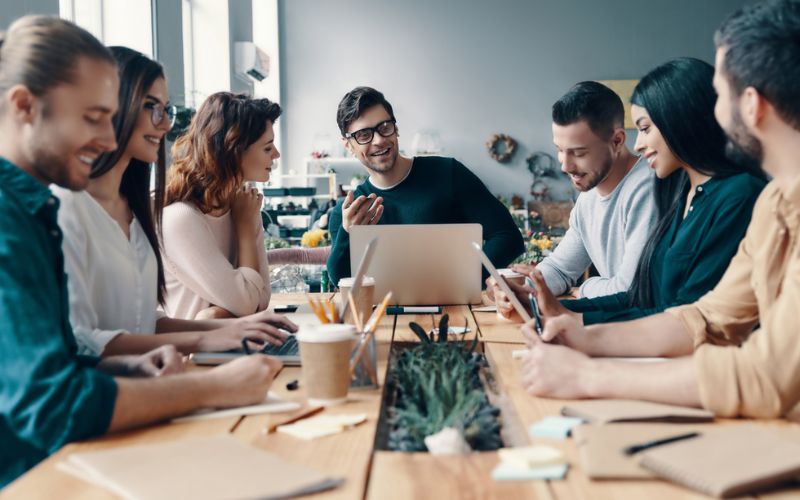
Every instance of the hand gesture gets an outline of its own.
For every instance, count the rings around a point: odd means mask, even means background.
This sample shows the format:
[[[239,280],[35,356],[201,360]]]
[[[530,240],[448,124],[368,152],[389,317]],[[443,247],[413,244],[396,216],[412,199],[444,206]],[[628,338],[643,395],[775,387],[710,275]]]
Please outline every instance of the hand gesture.
[[[373,193],[366,197],[362,195],[354,199],[354,195],[352,191],[346,196],[342,206],[342,227],[347,233],[353,225],[373,225],[377,224],[383,214],[384,208],[382,204],[383,199]]]

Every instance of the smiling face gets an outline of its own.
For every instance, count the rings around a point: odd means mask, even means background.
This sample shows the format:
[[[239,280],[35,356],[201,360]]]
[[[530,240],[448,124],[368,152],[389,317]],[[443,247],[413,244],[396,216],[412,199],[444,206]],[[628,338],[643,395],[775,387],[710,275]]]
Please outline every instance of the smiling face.
[[[267,121],[267,125],[265,131],[259,139],[245,149],[241,159],[240,166],[244,181],[268,182],[274,161],[280,157],[280,153],[274,143],[275,134],[272,122]]]
[[[107,62],[81,57],[76,65],[74,82],[56,86],[47,91],[41,98],[35,98],[37,104],[30,121],[22,126],[22,149],[31,166],[32,174],[43,183],[52,183],[73,190],[83,190],[88,184],[92,163],[101,153],[113,151],[117,147],[111,118],[117,110],[119,81],[116,67]]]
[[[682,162],[674,155],[660,131],[653,122],[647,110],[640,106],[633,104],[631,108],[631,115],[638,131],[635,147],[636,151],[643,155],[648,162],[651,168],[655,170],[656,176],[661,179],[665,179],[678,169],[682,168]]]
[[[569,175],[573,185],[577,190],[582,192],[589,191],[606,179],[613,165],[613,146],[609,141],[605,141],[595,134],[584,119],[565,126],[554,124],[552,126],[554,142],[558,153],[558,159],[561,164],[561,170]]]
[[[163,112],[161,122],[154,125],[152,117],[153,109],[162,110],[168,105],[168,92],[165,78],[158,77],[153,83],[145,94],[134,129],[127,146],[126,153],[135,159],[148,163],[157,162],[159,148],[164,137],[170,128],[169,118]]]
[[[391,171],[397,162],[399,152],[397,126],[394,133],[386,137],[375,131],[372,140],[366,144],[358,144],[355,138],[344,139],[346,148],[368,169],[381,174]],[[383,106],[379,104],[368,108],[355,120],[347,128],[347,133],[353,133],[363,129],[376,127],[387,120],[391,120],[391,116]]]

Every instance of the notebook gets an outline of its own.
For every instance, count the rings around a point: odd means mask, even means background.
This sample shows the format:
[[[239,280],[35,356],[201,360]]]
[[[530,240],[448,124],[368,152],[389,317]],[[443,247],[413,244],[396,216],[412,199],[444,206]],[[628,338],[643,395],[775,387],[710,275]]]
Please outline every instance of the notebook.
[[[171,422],[186,422],[191,421],[224,418],[232,416],[241,416],[268,413],[278,413],[294,411],[299,409],[301,405],[294,401],[286,401],[270,391],[262,403],[254,405],[243,406],[223,409],[201,409],[189,414],[185,416],[174,418]]]
[[[590,423],[603,424],[603,423],[647,421],[654,422],[701,422],[712,421],[714,417],[713,413],[699,409],[650,402],[629,400],[586,400],[568,404],[561,409],[562,415],[581,418]]]
[[[342,479],[328,477],[306,467],[286,462],[278,456],[246,444],[230,436],[220,436],[124,447],[100,451],[74,453],[58,464],[59,468],[84,480],[105,488],[126,499],[162,499],[189,498],[197,500],[209,499],[278,498],[308,494],[332,488],[342,483]]]
[[[578,449],[581,468],[588,477],[595,479],[632,479],[653,477],[652,473],[638,465],[638,455],[625,455],[622,450],[626,447],[691,432],[704,433],[708,426],[700,425],[649,423],[620,423],[613,425],[579,425],[572,430],[573,439]]]
[[[729,425],[710,429],[697,438],[663,445],[641,453],[640,465],[659,476],[705,494],[725,498],[746,494],[800,477],[800,439],[787,439],[787,435],[765,426],[753,425]]]

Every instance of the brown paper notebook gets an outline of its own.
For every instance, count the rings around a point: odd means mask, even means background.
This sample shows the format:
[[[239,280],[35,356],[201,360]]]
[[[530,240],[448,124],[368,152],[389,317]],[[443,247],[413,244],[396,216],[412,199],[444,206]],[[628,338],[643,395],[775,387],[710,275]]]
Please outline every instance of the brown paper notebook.
[[[231,436],[219,436],[145,445],[123,447],[102,451],[73,453],[58,467],[87,481],[110,490],[126,499],[170,499],[181,498],[202,499],[283,498],[321,491],[340,485],[342,480],[328,477],[308,468],[287,462],[276,455],[248,445]]]
[[[711,412],[699,409],[634,400],[586,400],[568,404],[561,409],[562,415],[581,418],[590,423],[600,424],[618,422],[704,422],[713,420],[714,416]]]
[[[573,428],[572,435],[579,452],[581,468],[588,477],[595,479],[630,479],[651,478],[655,475],[638,465],[638,455],[627,455],[622,452],[624,448],[634,445],[666,438],[690,432],[702,432],[710,426],[679,424],[645,423],[620,423],[613,425],[583,425]]]
[[[640,465],[664,478],[709,495],[725,498],[749,493],[800,477],[800,440],[787,439],[787,435],[765,426],[751,425],[730,425],[707,430],[696,438],[656,447],[640,454]]]

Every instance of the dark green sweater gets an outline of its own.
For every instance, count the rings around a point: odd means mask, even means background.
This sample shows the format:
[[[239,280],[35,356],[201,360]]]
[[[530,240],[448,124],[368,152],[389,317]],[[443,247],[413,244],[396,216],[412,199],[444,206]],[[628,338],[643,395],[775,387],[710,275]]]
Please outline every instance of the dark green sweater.
[[[651,280],[652,294],[655,306],[650,308],[631,307],[627,292],[591,299],[565,300],[561,302],[570,310],[583,313],[584,325],[630,320],[658,313],[670,307],[695,302],[718,283],[736,252],[750,222],[753,207],[766,182],[747,174],[739,174],[731,177],[710,179],[698,187],[686,218],[683,218],[687,192],[682,197],[676,215],[664,236],[656,246],[652,260]]]
[[[411,171],[405,180],[391,189],[378,189],[367,180],[356,188],[354,196],[374,194],[383,198],[384,212],[378,224],[432,224],[479,223],[483,226],[484,249],[487,255],[497,267],[505,267],[525,250],[522,237],[509,212],[488,190],[476,175],[455,159],[438,157],[414,157]],[[336,284],[340,278],[351,276],[349,234],[342,229],[342,206],[343,200],[339,200],[330,217],[329,228],[331,234],[332,250],[327,265],[331,282]]]

